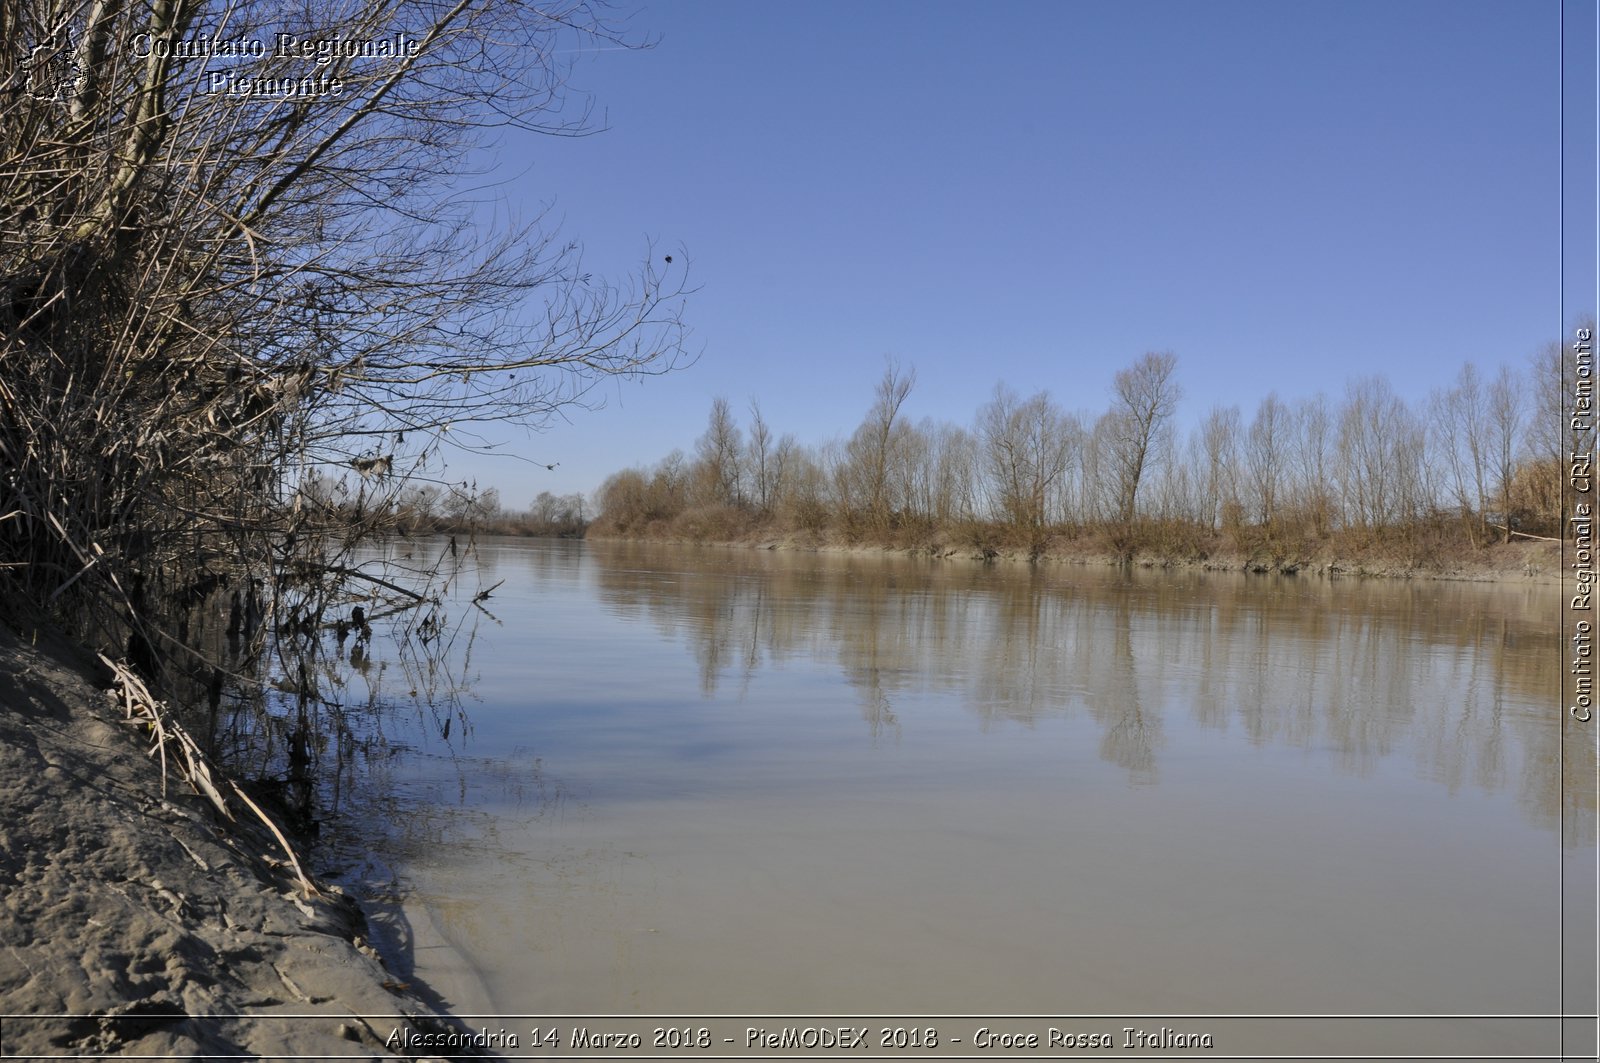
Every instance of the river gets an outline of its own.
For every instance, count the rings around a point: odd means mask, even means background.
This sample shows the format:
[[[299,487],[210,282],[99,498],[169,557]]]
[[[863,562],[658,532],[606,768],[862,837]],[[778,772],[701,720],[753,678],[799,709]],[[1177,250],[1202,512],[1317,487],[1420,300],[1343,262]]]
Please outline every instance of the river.
[[[464,1011],[548,1015],[1548,1014],[1559,1009],[1563,869],[1593,864],[1593,759],[1561,755],[1559,593],[1554,587],[1213,574],[545,540],[487,540],[454,588],[452,644],[442,671],[369,658],[353,681],[373,703],[391,701],[382,755],[366,766],[382,796],[365,809],[370,843],[410,888],[410,904],[477,977]],[[1527,1042],[1508,1026],[1481,1043],[1510,1051]],[[431,955],[418,948],[414,978],[429,983]],[[500,582],[479,610],[469,598]]]

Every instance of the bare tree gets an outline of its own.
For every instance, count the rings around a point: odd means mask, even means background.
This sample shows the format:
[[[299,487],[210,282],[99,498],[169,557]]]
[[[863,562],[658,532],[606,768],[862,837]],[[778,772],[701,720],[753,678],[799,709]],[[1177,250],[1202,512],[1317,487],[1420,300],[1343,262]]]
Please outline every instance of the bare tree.
[[[775,508],[784,497],[796,469],[799,446],[792,433],[785,433],[778,440],[773,450],[769,464],[767,497],[769,508]]]
[[[937,480],[940,438],[943,425],[927,417],[910,429],[910,436],[900,458],[905,466],[901,474],[904,485],[906,511],[911,519],[927,526],[937,522],[938,496]]]
[[[819,450],[791,445],[786,461],[779,507],[783,519],[803,530],[815,532],[825,527],[830,518],[829,504],[832,493],[831,473],[834,458],[826,448]],[[793,443],[792,436],[783,438]]]
[[[1573,397],[1580,382],[1577,337],[1586,333],[1592,346],[1597,324],[1592,315],[1584,315],[1572,326],[1572,338],[1546,344],[1531,358],[1524,445],[1531,465],[1524,473],[1525,486],[1520,493],[1526,500],[1524,508],[1544,526],[1547,534],[1566,534],[1561,525],[1570,454],[1594,452],[1596,434],[1591,427],[1594,418],[1577,418],[1574,425]],[[1587,380],[1593,380],[1592,365]]]
[[[1116,515],[1121,524],[1131,525],[1135,517],[1138,491],[1157,437],[1174,413],[1181,391],[1174,378],[1177,362],[1175,353],[1146,353],[1132,366],[1117,373],[1114,382],[1114,402],[1108,427],[1116,486]]]
[[[1273,391],[1262,400],[1248,434],[1247,462],[1256,509],[1257,519],[1263,526],[1270,526],[1275,519],[1287,458],[1290,415],[1287,408]]]
[[[751,424],[746,461],[756,505],[763,514],[769,512],[773,497],[774,457],[772,450],[772,434],[761,413],[759,402],[753,399],[750,404]]]
[[[846,481],[847,506],[863,505],[869,522],[879,529],[889,527],[895,503],[890,473],[897,429],[904,427],[899,417],[900,410],[915,384],[915,369],[903,369],[891,359],[875,390],[875,401],[861,424],[846,445],[842,470]]]
[[[1086,437],[1082,458],[1082,470],[1079,495],[1079,518],[1090,523],[1113,520],[1116,514],[1118,494],[1116,458],[1117,438],[1121,427],[1118,413],[1114,410],[1108,410],[1096,419],[1092,429]]]
[[[925,418],[921,423],[905,425],[891,454],[891,491],[907,521],[925,526],[931,522],[931,504],[930,475],[933,456],[933,440],[926,430],[932,422]]]
[[[610,530],[624,533],[637,530],[648,518],[650,491],[650,479],[647,473],[638,468],[628,468],[612,474],[603,481],[596,495],[601,518]]]
[[[494,517],[500,513],[500,501],[498,489],[490,487],[480,491],[475,484],[463,483],[452,488],[443,500],[442,511],[445,517],[454,524],[475,524]]]
[[[899,488],[905,495],[909,514],[927,529],[946,526],[970,513],[971,483],[970,434],[960,427],[945,421],[924,418],[916,425],[907,427],[903,440],[904,484]]]
[[[578,248],[534,221],[491,229],[454,185],[484,130],[499,126],[567,136],[591,130],[585,107],[568,105],[561,54],[592,44],[627,44],[601,13],[577,0],[530,8],[481,0],[361,0],[330,6],[246,0],[149,0],[145,4],[0,0],[0,398],[0,586],[9,600],[48,606],[103,644],[134,637],[168,657],[197,656],[173,617],[229,580],[260,579],[277,605],[311,616],[349,575],[351,537],[393,525],[396,495],[449,444],[473,446],[472,423],[505,420],[535,425],[586,401],[600,379],[666,371],[681,360],[683,265],[651,253],[631,283],[609,286],[586,271]],[[350,500],[336,512],[309,502],[296,486],[318,470],[351,475]],[[71,76],[41,81],[45,61]]]
[[[559,496],[547,491],[542,491],[536,497],[526,517],[537,534],[566,536],[581,535],[585,527],[585,500],[581,492]]]
[[[1485,395],[1475,365],[1469,361],[1462,366],[1452,388],[1435,398],[1435,402],[1445,413],[1443,429],[1456,504],[1464,517],[1477,516],[1474,525],[1480,533],[1486,531],[1488,500],[1487,480],[1490,452],[1490,418]]]
[[[1044,391],[1024,400],[1001,384],[996,386],[994,398],[978,412],[978,434],[982,442],[989,483],[996,510],[1015,530],[1033,535],[1043,526],[1073,462],[1077,441],[1073,427]]]
[[[1331,489],[1333,433],[1332,420],[1326,395],[1320,392],[1315,397],[1298,401],[1295,408],[1295,463],[1297,504],[1310,519],[1313,532],[1318,535],[1326,534],[1335,519],[1334,493]]]
[[[1487,427],[1486,439],[1489,461],[1495,481],[1501,519],[1505,521],[1505,541],[1509,542],[1512,522],[1511,501],[1512,485],[1516,470],[1515,463],[1517,441],[1520,436],[1523,416],[1523,398],[1515,377],[1508,366],[1503,366],[1489,387],[1485,404]]]
[[[741,466],[744,455],[743,434],[734,420],[729,403],[724,397],[713,399],[706,431],[696,443],[698,476],[703,502],[716,505],[737,505],[743,502]]]
[[[1362,528],[1377,529],[1415,515],[1423,493],[1422,444],[1420,431],[1404,404],[1383,377],[1369,377],[1350,383],[1340,416],[1338,433],[1339,471],[1348,513]]]
[[[442,488],[436,484],[426,483],[412,483],[400,492],[396,502],[400,528],[408,533],[419,531],[426,532],[434,529],[436,518],[441,515],[441,504]]]
[[[1222,407],[1216,406],[1209,411],[1200,426],[1200,446],[1204,456],[1202,493],[1204,497],[1203,522],[1213,529],[1237,524],[1241,518],[1238,499],[1240,430],[1241,416],[1237,406]]]
[[[1536,461],[1559,467],[1567,461],[1570,434],[1566,411],[1567,393],[1570,388],[1569,361],[1566,343],[1553,341],[1544,345],[1530,358],[1529,369],[1531,412],[1527,427],[1526,448]],[[1551,500],[1553,511],[1559,510],[1559,490]]]

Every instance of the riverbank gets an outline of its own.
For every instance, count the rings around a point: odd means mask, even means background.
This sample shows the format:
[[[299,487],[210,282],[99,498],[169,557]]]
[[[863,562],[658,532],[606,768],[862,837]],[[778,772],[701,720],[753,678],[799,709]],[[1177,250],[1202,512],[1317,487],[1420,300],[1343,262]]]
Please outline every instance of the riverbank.
[[[1267,574],[1454,580],[1478,582],[1523,582],[1560,586],[1563,574],[1560,542],[1524,540],[1482,547],[1470,553],[1392,552],[1380,547],[1342,551],[1329,548],[1303,552],[1221,549],[1201,554],[1175,554],[1136,549],[1130,562],[1134,567]],[[806,533],[758,534],[712,540],[667,536],[621,536],[590,534],[589,539],[848,554],[873,554],[1020,564],[1119,566],[1126,562],[1110,549],[1096,544],[1070,541],[1053,543],[1041,553],[1000,545],[975,546],[936,538],[904,545],[849,542],[819,534]]]
[[[161,764],[147,754],[142,733],[107,696],[102,667],[87,654],[44,632],[26,639],[0,626],[0,876],[0,1049],[9,1056],[95,1058],[103,1056],[426,1059],[476,1053],[455,1045],[464,1029],[438,1007],[449,1002],[438,987],[410,987],[383,965],[361,906],[338,887],[322,884],[307,894],[265,830],[227,823],[173,774],[163,798]]]

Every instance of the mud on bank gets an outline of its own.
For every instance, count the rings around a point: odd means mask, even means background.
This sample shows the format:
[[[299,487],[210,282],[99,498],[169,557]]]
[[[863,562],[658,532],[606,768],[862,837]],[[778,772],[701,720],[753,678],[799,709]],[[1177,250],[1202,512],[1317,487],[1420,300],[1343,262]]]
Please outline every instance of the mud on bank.
[[[850,543],[826,535],[805,533],[755,534],[737,538],[706,540],[670,536],[590,535],[592,539],[834,553],[879,554],[1014,563],[1108,566],[1130,564],[1136,567],[1277,574],[1456,580],[1482,582],[1528,582],[1560,586],[1563,575],[1561,543],[1553,541],[1518,541],[1486,547],[1458,558],[1439,555],[1417,557],[1371,550],[1348,554],[1325,548],[1310,553],[1222,550],[1202,556],[1173,556],[1142,550],[1126,561],[1109,550],[1068,543],[1054,545],[1037,554],[1008,547],[983,548],[947,539],[933,538],[911,544]]]

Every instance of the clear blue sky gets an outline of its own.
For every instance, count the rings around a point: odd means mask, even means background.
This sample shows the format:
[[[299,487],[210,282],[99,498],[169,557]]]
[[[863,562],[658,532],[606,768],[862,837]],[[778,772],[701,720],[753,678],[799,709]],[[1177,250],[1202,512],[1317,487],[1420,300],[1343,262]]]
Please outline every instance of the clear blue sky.
[[[1562,330],[1560,0],[1327,0],[1323,2],[765,3],[652,2],[630,20],[636,35],[660,38],[653,50],[583,55],[570,81],[591,96],[608,129],[592,138],[506,137],[495,152],[507,202],[529,213],[546,203],[594,272],[622,279],[653,237],[662,253],[687,254],[698,291],[685,307],[699,363],[673,376],[603,387],[608,407],[535,435],[507,434],[507,448],[559,469],[455,455],[448,475],[499,487],[508,508],[524,508],[539,490],[592,493],[608,473],[691,447],[717,394],[740,410],[757,396],[772,427],[812,444],[853,430],[889,355],[918,369],[906,414],[968,422],[999,379],[1024,393],[1047,388],[1067,410],[1104,410],[1113,373],[1150,349],[1177,352],[1185,425],[1217,403],[1239,403],[1247,422],[1262,396],[1339,395],[1352,377],[1381,372],[1409,400],[1449,381],[1464,360],[1517,365]],[[1568,178],[1588,193],[1569,197],[1566,320],[1594,307],[1594,5],[1568,0]]]

